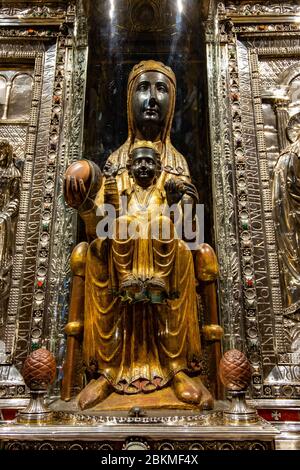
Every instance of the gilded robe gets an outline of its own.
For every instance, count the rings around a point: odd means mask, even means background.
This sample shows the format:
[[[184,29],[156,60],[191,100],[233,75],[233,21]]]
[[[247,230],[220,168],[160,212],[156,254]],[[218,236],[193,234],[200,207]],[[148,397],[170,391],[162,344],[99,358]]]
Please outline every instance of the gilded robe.
[[[96,366],[99,374],[105,376],[117,391],[132,393],[151,391],[166,385],[178,371],[198,371],[201,351],[194,266],[192,254],[183,241],[179,239],[176,245],[176,257],[179,261],[175,269],[176,281],[179,293],[179,299],[167,300],[164,304],[138,303],[131,305],[122,303],[118,297],[114,297],[111,291],[110,240],[96,237],[96,210],[104,202],[104,183],[99,189],[96,182],[101,179],[96,165],[91,163],[92,179],[89,194],[78,211],[85,223],[87,236],[90,242],[86,262],[83,355],[87,366],[92,363]],[[190,181],[189,169],[184,158],[171,144],[170,133],[175,105],[175,78],[172,70],[152,60],[138,64],[129,77],[128,94],[128,140],[109,157],[108,161],[117,166],[118,172],[116,176],[119,194],[130,191],[134,182],[128,175],[127,163],[131,147],[137,140],[133,120],[131,107],[134,79],[146,70],[156,70],[166,74],[171,81],[169,114],[159,142],[155,142],[160,154],[162,166],[162,172],[156,184],[158,189],[162,191],[166,182],[170,178]]]

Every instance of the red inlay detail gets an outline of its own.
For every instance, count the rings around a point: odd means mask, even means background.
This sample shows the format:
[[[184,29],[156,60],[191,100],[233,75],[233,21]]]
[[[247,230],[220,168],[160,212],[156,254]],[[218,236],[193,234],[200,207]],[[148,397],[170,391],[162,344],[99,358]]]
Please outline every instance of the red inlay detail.
[[[286,409],[261,409],[257,410],[259,415],[263,418],[268,421],[278,422],[291,421],[296,421],[296,422],[300,421],[300,410]]]
[[[17,409],[13,409],[3,408],[5,409],[1,409],[1,413],[5,421],[10,421],[15,419],[16,415],[18,410]]]

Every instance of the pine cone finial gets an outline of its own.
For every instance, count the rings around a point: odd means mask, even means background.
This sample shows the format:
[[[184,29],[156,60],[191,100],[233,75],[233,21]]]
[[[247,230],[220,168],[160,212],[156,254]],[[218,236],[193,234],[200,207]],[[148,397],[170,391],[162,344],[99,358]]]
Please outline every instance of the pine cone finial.
[[[24,363],[22,372],[24,380],[27,386],[32,390],[47,390],[48,386],[52,384],[55,378],[56,372],[56,362],[54,357],[52,353],[45,349],[42,348],[32,352],[27,358]]]
[[[246,390],[250,384],[251,380],[252,372],[252,368],[250,363],[244,353],[236,349],[233,349],[226,352],[222,358],[220,362],[219,371],[220,379],[223,384],[228,390],[235,391],[239,391]]]

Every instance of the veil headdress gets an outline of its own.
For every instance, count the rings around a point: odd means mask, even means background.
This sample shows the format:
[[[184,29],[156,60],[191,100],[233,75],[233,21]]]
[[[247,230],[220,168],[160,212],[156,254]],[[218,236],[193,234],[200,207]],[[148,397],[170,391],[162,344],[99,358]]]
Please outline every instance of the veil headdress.
[[[171,68],[158,61],[152,60],[142,61],[134,66],[129,75],[128,81],[127,94],[128,135],[128,137],[125,143],[115,152],[108,158],[119,165],[119,175],[126,171],[127,163],[131,148],[135,141],[136,133],[131,105],[132,101],[135,82],[140,75],[146,72],[153,71],[162,73],[169,79],[171,84],[169,92],[170,94],[170,103],[168,112],[164,127],[162,132],[161,139],[162,148],[161,157],[162,168],[167,172],[180,176],[190,177],[189,170],[184,157],[175,149],[171,143],[170,135],[175,108],[176,94],[176,78],[174,73]]]
[[[171,83],[170,92],[170,103],[168,113],[163,131],[162,133],[161,140],[164,144],[168,140],[170,143],[170,135],[173,117],[174,116],[176,92],[176,78],[174,73],[170,67],[164,65],[163,63],[152,60],[143,61],[133,67],[128,79],[127,107],[128,123],[128,137],[131,143],[134,141],[136,130],[134,126],[131,104],[132,102],[134,85],[137,78],[143,73],[153,71],[161,73],[168,77]]]

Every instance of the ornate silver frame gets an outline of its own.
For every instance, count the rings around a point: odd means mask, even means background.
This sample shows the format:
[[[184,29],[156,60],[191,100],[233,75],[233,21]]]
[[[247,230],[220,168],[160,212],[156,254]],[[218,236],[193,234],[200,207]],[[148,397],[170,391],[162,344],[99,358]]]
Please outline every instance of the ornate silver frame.
[[[215,211],[216,242],[221,268],[219,295],[221,316],[225,331],[225,349],[235,347],[246,350],[253,367],[252,393],[255,398],[263,399],[276,398],[295,399],[300,398],[299,378],[299,358],[288,354],[284,339],[283,322],[283,313],[276,242],[272,210],[271,187],[265,140],[262,107],[263,95],[260,84],[259,60],[269,56],[286,58],[292,55],[299,55],[300,24],[294,21],[300,11],[297,5],[286,4],[277,6],[272,2],[266,2],[262,5],[243,2],[227,2],[219,4],[217,21],[212,22],[207,32],[210,94],[211,130]],[[281,141],[284,146],[282,129],[278,129]]]
[[[46,345],[58,358],[58,370],[62,368],[64,345],[63,329],[67,316],[70,279],[69,256],[75,240],[73,211],[65,207],[63,196],[63,178],[66,167],[81,155],[83,119],[87,58],[87,31],[82,9],[82,2],[70,0],[57,2],[37,2],[30,7],[16,2],[3,2],[0,11],[0,57],[11,62],[29,60],[35,65],[33,98],[25,152],[26,157],[23,175],[14,264],[5,335],[6,361],[0,367],[0,393],[2,398],[20,398],[27,395],[17,372],[21,367],[30,350]]]

